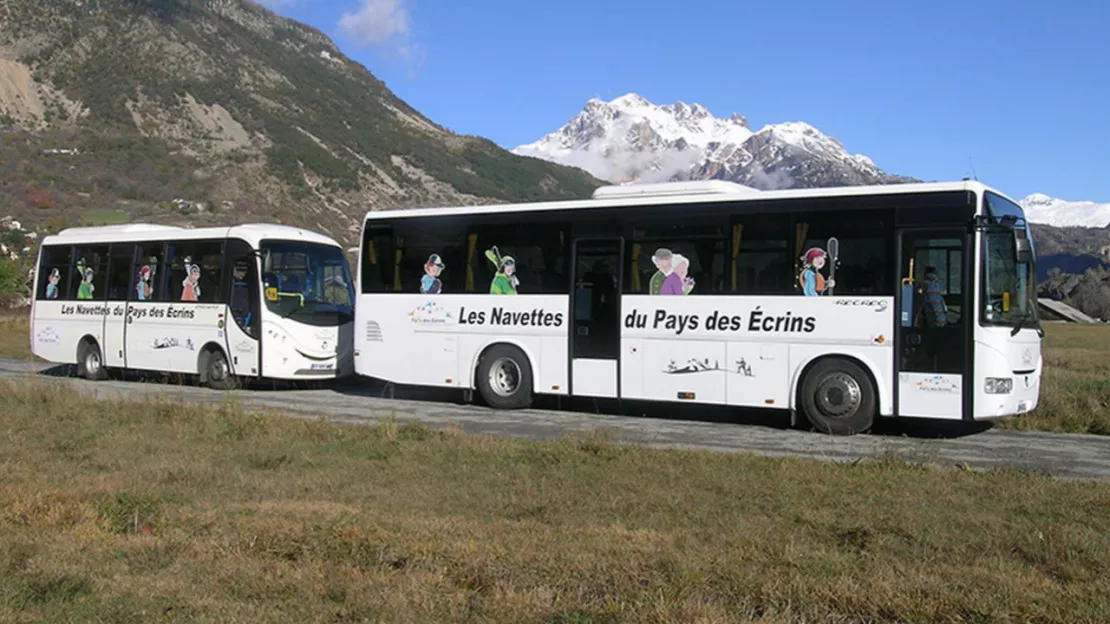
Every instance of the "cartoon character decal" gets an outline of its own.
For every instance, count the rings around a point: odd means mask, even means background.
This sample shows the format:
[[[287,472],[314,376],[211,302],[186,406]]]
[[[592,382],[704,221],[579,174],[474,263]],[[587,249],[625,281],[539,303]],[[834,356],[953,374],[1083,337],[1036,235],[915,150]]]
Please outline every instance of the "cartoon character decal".
[[[662,295],[687,295],[694,287],[694,280],[688,276],[689,266],[689,259],[682,255],[674,252],[669,259],[671,271],[663,280],[659,294]]]
[[[666,277],[672,273],[673,255],[670,249],[664,248],[660,248],[656,250],[651,259],[657,270],[651,278],[649,286],[649,294],[654,295],[660,294]]]
[[[136,286],[136,296],[138,301],[148,301],[151,299],[153,290],[152,282],[155,271],[152,264],[143,265],[139,270]]]
[[[183,283],[183,288],[181,300],[194,302],[198,301],[201,292],[199,284],[200,273],[200,269],[199,265],[193,264],[190,257],[186,255],[184,262],[187,275]]]
[[[501,295],[516,295],[519,281],[515,274],[515,260],[510,256],[501,256],[498,248],[495,246],[485,252],[486,257],[496,266],[496,272],[491,282],[490,294]]]
[[[53,268],[48,276],[45,295],[47,299],[57,299],[58,293],[58,285],[60,281],[60,272],[58,268]]]
[[[78,288],[77,298],[81,300],[89,300],[93,299],[93,294],[95,287],[93,283],[94,275],[94,271],[91,267],[87,266],[84,258],[80,258],[75,266],[82,279]]]
[[[799,282],[805,296],[832,295],[835,284],[834,278],[838,252],[838,242],[836,238],[830,238],[827,245],[829,251],[827,252],[819,247],[812,247],[801,257],[802,263],[802,270],[799,276]],[[820,271],[825,265],[829,266],[829,277],[827,281]]]
[[[438,254],[433,253],[429,257],[424,266],[424,276],[422,276],[420,284],[420,294],[438,294],[442,292],[442,284],[438,277],[445,268],[445,266]]]

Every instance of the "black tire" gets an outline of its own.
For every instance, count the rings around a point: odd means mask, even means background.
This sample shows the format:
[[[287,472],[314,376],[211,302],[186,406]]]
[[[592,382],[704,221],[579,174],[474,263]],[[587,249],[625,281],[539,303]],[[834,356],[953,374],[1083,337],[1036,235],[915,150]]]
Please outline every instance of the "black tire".
[[[98,381],[106,379],[108,374],[103,362],[102,353],[97,343],[90,339],[82,342],[78,349],[77,360],[78,375],[89,380]]]
[[[492,407],[499,409],[518,409],[530,407],[533,399],[532,371],[529,360],[518,348],[508,345],[494,345],[481,356],[478,366],[476,384],[484,400]]]
[[[237,379],[232,373],[226,357],[221,350],[215,349],[208,352],[204,362],[203,379],[210,388],[221,390],[229,390],[237,387]]]
[[[873,383],[867,373],[858,365],[850,361],[834,358],[820,360],[806,373],[800,389],[799,404],[804,415],[816,429],[827,434],[846,436],[868,431],[872,427],[876,412],[876,395]]]

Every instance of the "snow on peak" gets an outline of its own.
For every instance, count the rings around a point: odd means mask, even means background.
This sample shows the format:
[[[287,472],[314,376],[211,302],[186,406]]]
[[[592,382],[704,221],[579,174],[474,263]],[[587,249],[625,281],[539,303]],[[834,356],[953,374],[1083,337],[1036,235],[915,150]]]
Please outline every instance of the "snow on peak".
[[[1044,224],[1059,227],[1105,227],[1110,226],[1110,203],[1098,203],[1091,201],[1068,201],[1051,197],[1041,193],[1032,193],[1019,202],[1025,211],[1027,220],[1032,223]]]
[[[871,182],[884,175],[867,156],[849,154],[837,140],[825,135],[808,123],[797,121],[768,125],[753,133],[744,115],[735,112],[725,118],[717,118],[703,104],[680,101],[658,106],[637,93],[627,93],[609,101],[591,98],[580,112],[562,127],[532,143],[519,146],[512,152],[583,168],[602,180],[617,182],[712,178],[727,179],[746,184],[761,184],[764,188],[825,183]],[[831,162],[838,172],[826,180],[799,180],[787,174],[764,175],[777,168],[794,169],[799,160],[818,159]]]
[[[660,106],[635,93],[628,93],[607,102],[591,97],[583,110],[562,127],[535,142],[517,147],[514,152],[583,168],[600,179],[619,182],[650,178],[655,181],[671,179],[676,173],[692,168],[723,146],[740,145],[753,135],[745,119],[738,114],[725,119],[716,118],[702,104],[681,102]]]

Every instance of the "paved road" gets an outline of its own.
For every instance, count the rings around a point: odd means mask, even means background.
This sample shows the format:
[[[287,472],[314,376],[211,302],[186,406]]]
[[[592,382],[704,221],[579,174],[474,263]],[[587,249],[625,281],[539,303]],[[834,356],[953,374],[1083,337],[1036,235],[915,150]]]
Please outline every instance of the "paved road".
[[[51,378],[98,397],[136,397],[136,393],[184,398],[195,403],[218,403],[231,394],[249,407],[279,410],[299,418],[315,418],[323,414],[334,422],[354,424],[374,423],[383,417],[420,421],[435,429],[454,424],[469,433],[529,439],[555,439],[596,429],[604,431],[615,441],[665,448],[687,448],[840,461],[847,461],[887,454],[914,461],[981,470],[1009,468],[1070,478],[1110,479],[1110,437],[1022,432],[983,428],[971,431],[948,428],[939,430],[918,422],[886,427],[880,433],[840,438],[786,428],[785,416],[757,416],[738,421],[735,411],[700,408],[684,418],[679,407],[659,407],[669,416],[596,413],[592,400],[568,407],[503,412],[461,403],[456,395],[433,396],[425,391],[419,398],[399,397],[401,392],[359,381],[313,390],[279,389],[268,387],[222,392],[192,386],[157,383],[141,380],[90,382],[77,378],[55,379],[65,372],[51,365],[0,358],[0,379]]]

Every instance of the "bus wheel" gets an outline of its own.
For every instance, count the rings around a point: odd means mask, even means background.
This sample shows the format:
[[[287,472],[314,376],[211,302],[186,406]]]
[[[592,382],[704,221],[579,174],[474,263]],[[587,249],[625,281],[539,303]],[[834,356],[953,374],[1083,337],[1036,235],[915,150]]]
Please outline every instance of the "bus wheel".
[[[107,378],[107,372],[104,367],[100,349],[95,341],[89,339],[82,342],[79,348],[78,355],[78,374],[86,379],[95,381],[102,380]]]
[[[210,351],[205,359],[204,369],[204,378],[210,388],[222,390],[226,390],[233,389],[236,385],[235,378],[231,373],[227,359],[221,351],[215,349]]]
[[[481,395],[490,406],[500,409],[518,409],[528,407],[532,401],[532,371],[527,357],[517,348],[506,345],[495,345],[486,351],[481,357],[478,368],[477,383]]]
[[[876,406],[875,392],[869,376],[859,365],[849,361],[838,359],[824,359],[814,365],[804,378],[799,399],[802,410],[813,426],[820,431],[834,435],[852,435],[869,430],[873,423]]]

